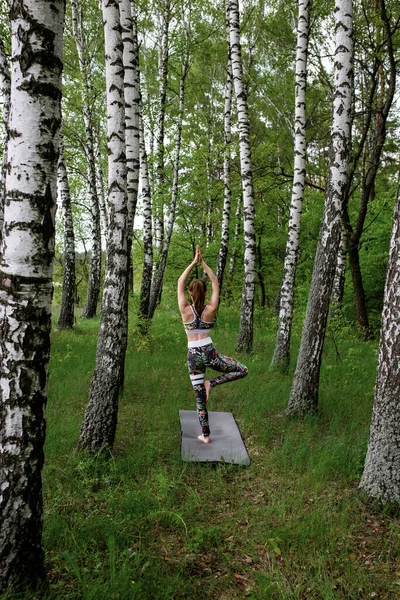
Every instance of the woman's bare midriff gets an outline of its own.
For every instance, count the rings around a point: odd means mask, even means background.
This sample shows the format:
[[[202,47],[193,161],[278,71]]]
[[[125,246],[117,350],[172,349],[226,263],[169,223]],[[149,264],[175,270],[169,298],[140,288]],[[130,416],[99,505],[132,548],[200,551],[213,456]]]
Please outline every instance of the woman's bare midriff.
[[[205,339],[210,336],[210,332],[198,334],[187,334],[188,341],[196,341],[200,340]]]

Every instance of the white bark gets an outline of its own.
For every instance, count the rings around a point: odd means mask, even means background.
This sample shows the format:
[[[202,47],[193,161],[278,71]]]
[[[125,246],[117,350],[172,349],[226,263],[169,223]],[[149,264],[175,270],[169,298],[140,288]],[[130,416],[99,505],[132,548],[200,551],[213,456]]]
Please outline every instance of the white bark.
[[[378,364],[374,398],[374,403],[369,443],[363,474],[360,485],[367,495],[384,503],[391,501],[400,502],[400,339],[400,187],[399,185],[395,208],[388,266],[387,273],[382,316],[382,324],[379,347]]]
[[[255,231],[254,227],[255,213],[254,195],[252,177],[252,167],[250,137],[250,127],[247,102],[247,94],[243,77],[243,72],[241,56],[239,6],[238,0],[230,0],[229,7],[230,19],[230,38],[232,69],[238,115],[238,122],[240,141],[240,162],[243,196],[244,260],[244,273],[242,293],[240,327],[236,349],[250,351],[253,343],[253,324],[255,281],[255,263],[256,259],[255,244]]]
[[[119,7],[118,0],[103,0],[102,5],[105,35],[107,110],[107,127],[108,171],[109,235],[107,247],[107,261],[102,303],[100,329],[97,348],[95,368],[90,389],[89,400],[81,430],[79,445],[93,451],[98,451],[113,446],[116,430],[118,407],[118,398],[125,357],[124,339],[126,324],[125,314],[127,277],[128,273],[127,230],[128,225],[126,181],[127,177],[125,155],[125,111],[122,48]]]
[[[148,167],[142,118],[140,121],[141,124],[140,129],[140,166],[141,188],[141,193],[143,208],[143,234],[144,256],[140,297],[139,314],[140,318],[143,323],[148,319],[149,304],[151,288],[153,261],[152,232],[152,203]],[[142,328],[146,329],[144,323]]]
[[[170,13],[171,4],[170,0],[163,0],[159,44],[158,64],[159,76],[159,109],[157,117],[157,130],[155,142],[155,158],[156,164],[154,198],[154,238],[157,255],[157,263],[159,259],[158,253],[161,252],[164,236],[164,217],[165,157],[165,149],[164,145],[165,141],[165,122],[169,61],[169,30],[171,14]],[[156,277],[156,269],[153,276]]]
[[[353,44],[352,0],[335,0],[335,50],[333,110],[329,169],[323,219],[317,248],[300,349],[291,393],[286,414],[298,415],[317,410],[320,367],[324,340],[329,310],[329,305],[338,253],[343,212],[343,203],[348,181],[350,143],[351,139]]]
[[[120,0],[119,5],[122,31],[123,51],[125,104],[126,134],[127,191],[128,205],[128,243],[131,244],[131,240],[133,225],[137,202],[139,175],[139,97],[140,91],[138,46],[137,41],[135,4],[130,0]]]
[[[74,324],[75,284],[75,241],[73,221],[70,191],[67,171],[64,160],[63,144],[60,140],[60,153],[58,165],[58,194],[64,215],[64,252],[63,279],[62,298],[60,314],[58,325],[59,328],[72,328]]]
[[[41,474],[44,458],[43,449],[45,438],[45,413],[50,342],[52,283],[57,183],[56,179],[61,117],[61,85],[64,0],[27,0],[13,3],[11,14],[12,40],[12,76],[9,124],[8,165],[5,183],[4,237],[0,249],[0,528],[0,594],[5,593],[9,584],[15,583],[33,587],[45,576],[42,543],[42,483]]]
[[[125,357],[128,340],[128,301],[130,284],[133,292],[133,282],[132,259],[131,255],[133,226],[136,210],[138,194],[140,162],[139,164],[140,148],[139,121],[140,113],[140,85],[139,58],[137,37],[136,6],[134,0],[119,0],[120,17],[122,32],[124,79],[125,119],[126,162],[127,172],[127,244],[128,266],[128,284],[126,288],[126,296],[123,317],[125,321],[122,345],[122,353]],[[120,383],[122,388],[124,380],[124,364],[123,362]]]
[[[242,196],[240,195],[237,200],[235,215],[235,229],[233,243],[233,248],[230,259],[229,264],[229,274],[232,279],[236,266],[237,252],[238,248],[237,247],[241,231],[241,218],[242,200]]]
[[[179,177],[180,157],[185,95],[185,88],[186,78],[189,66],[190,21],[189,24],[185,24],[186,52],[182,67],[180,79],[179,104],[179,108],[175,146],[175,152],[173,168],[173,177],[171,201],[166,227],[165,237],[164,237],[159,266],[154,273],[151,287],[148,317],[150,320],[153,316],[162,290],[163,278],[165,269],[175,220],[176,207],[179,190]]]
[[[140,78],[140,67],[138,63],[139,107],[139,157],[140,169],[141,195],[143,207],[143,240],[144,252],[143,267],[140,296],[139,305],[139,325],[143,332],[146,332],[150,297],[153,268],[153,244],[152,221],[152,205],[151,188],[146,148],[145,141],[144,126],[142,115],[142,100]],[[136,23],[136,16],[135,3],[132,4],[134,22]],[[136,45],[137,43],[137,28],[136,30]]]
[[[220,292],[222,288],[225,269],[229,246],[230,228],[231,194],[231,180],[230,176],[231,166],[231,123],[233,83],[230,43],[229,12],[229,0],[226,0],[226,19],[227,41],[227,73],[225,87],[224,118],[224,198],[222,222],[221,240],[216,273],[218,279]]]
[[[98,301],[100,293],[101,263],[101,235],[99,201],[97,194],[97,180],[94,141],[93,114],[93,91],[91,67],[84,28],[82,13],[82,0],[71,0],[73,33],[75,38],[83,87],[83,114],[85,126],[86,145],[85,150],[87,159],[90,207],[92,223],[92,243],[90,269],[87,296],[82,316],[86,318],[91,318],[96,315]]]
[[[100,132],[98,132],[96,137],[95,144],[96,175],[96,179],[97,195],[99,203],[100,212],[104,235],[107,236],[108,230],[108,215],[105,195],[104,182],[104,176],[103,172],[101,151],[100,142]]]
[[[206,162],[207,184],[206,210],[205,221],[205,237],[206,235],[205,243],[205,247],[208,248],[212,242],[213,234],[213,222],[214,202],[212,194],[212,185],[211,185],[213,174],[211,150],[213,146],[212,134],[209,129],[208,134],[207,155]],[[213,111],[212,100],[210,101],[212,111]]]
[[[290,343],[294,298],[295,278],[300,236],[300,221],[302,209],[306,168],[306,95],[307,73],[307,56],[310,21],[310,12],[311,0],[299,0],[296,59],[295,88],[294,162],[294,171],[288,229],[288,235],[284,265],[283,277],[280,295],[280,305],[278,325],[274,354],[272,360],[271,367],[286,372],[289,366],[290,358]]]
[[[5,193],[5,181],[7,158],[8,134],[7,126],[9,118],[11,81],[7,57],[5,53],[3,41],[0,38],[0,89],[3,97],[2,118],[2,126],[3,150],[2,163],[0,175],[0,243],[1,243],[3,227]]]
[[[344,290],[346,266],[347,251],[348,245],[348,237],[346,228],[344,224],[342,224],[341,233],[341,237],[337,259],[331,299],[333,305],[337,307],[342,303]]]

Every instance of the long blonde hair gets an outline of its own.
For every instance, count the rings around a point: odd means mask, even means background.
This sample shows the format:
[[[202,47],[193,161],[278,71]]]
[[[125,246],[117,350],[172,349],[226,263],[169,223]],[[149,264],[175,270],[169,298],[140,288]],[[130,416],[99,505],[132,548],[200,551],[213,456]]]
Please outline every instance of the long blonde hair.
[[[192,298],[194,307],[197,314],[200,318],[205,306],[206,288],[204,281],[199,279],[194,279],[196,280],[192,280],[189,286],[189,291]]]

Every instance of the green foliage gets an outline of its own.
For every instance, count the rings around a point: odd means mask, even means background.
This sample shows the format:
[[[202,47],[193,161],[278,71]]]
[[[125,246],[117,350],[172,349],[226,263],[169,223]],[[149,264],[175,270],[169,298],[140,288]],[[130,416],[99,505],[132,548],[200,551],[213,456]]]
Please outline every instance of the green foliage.
[[[242,52],[250,113],[254,187],[256,202],[256,233],[259,255],[257,268],[265,283],[267,307],[273,307],[281,284],[292,183],[293,161],[294,77],[297,17],[297,5],[291,0],[274,0],[266,4],[257,0],[246,0],[242,5],[241,18]],[[223,115],[227,57],[225,15],[222,4],[190,2],[190,67],[186,82],[184,120],[182,134],[179,193],[175,224],[165,276],[165,295],[174,290],[177,277],[191,258],[196,243],[206,246],[207,225],[212,229],[211,239],[207,239],[207,261],[215,268],[218,256],[223,203]],[[333,20],[333,0],[322,0],[312,6],[307,93],[307,165],[305,197],[301,228],[301,248],[297,275],[296,306],[301,308],[296,318],[301,319],[305,309],[322,212],[330,141]],[[369,209],[365,230],[361,239],[360,256],[368,307],[375,328],[379,326],[398,155],[397,120],[391,114],[388,129],[388,136],[376,184],[376,196]],[[69,171],[78,249],[83,257],[90,249],[89,214],[86,198],[86,164],[82,107],[84,88],[73,37],[69,7],[66,22],[64,88],[66,159]],[[151,179],[155,179],[155,139],[159,106],[158,42],[162,4],[145,0],[137,3],[144,121]],[[154,199],[163,202],[167,213],[171,197],[172,170],[179,99],[179,81],[186,44],[182,21],[189,21],[189,5],[180,1],[173,4],[169,41],[169,74],[167,90],[165,129],[165,183]],[[373,63],[377,49],[373,42],[381,26],[372,6],[356,6],[355,11],[356,71],[355,119],[353,136],[354,154],[358,147],[367,108],[369,74],[364,69]],[[102,20],[98,3],[92,0],[84,4],[84,24],[93,84],[90,98],[95,126],[102,150],[103,170],[106,178],[104,71]],[[235,306],[240,302],[243,267],[243,231],[234,249],[235,211],[241,190],[236,109],[234,100],[232,115],[232,195],[230,256],[238,249],[237,264],[234,276],[224,278],[224,300]],[[142,266],[141,223],[139,218],[136,223],[133,259],[135,274],[135,290],[139,291]],[[351,222],[355,223],[359,207],[361,160],[354,178],[354,190],[349,207]],[[352,288],[348,275],[343,309],[347,320],[355,320]],[[87,265],[79,260],[79,296],[83,300],[86,291]],[[62,264],[62,223],[58,221],[56,259]],[[399,4],[398,0],[387,1],[388,12],[394,15]],[[261,304],[261,288],[257,278],[256,305]],[[388,68],[385,52],[380,49],[384,72]],[[397,32],[392,43],[398,53],[399,40]],[[56,281],[60,282],[61,270],[57,265]],[[56,288],[55,300],[59,301],[61,290]]]
[[[10,29],[9,8],[6,1],[0,3],[0,37],[3,42],[6,55],[11,56],[11,40]]]
[[[106,174],[106,119],[103,22],[100,4],[95,0],[87,0],[76,3],[82,8],[83,27],[85,38],[84,60],[91,79],[91,87],[87,90],[87,84],[82,76],[75,39],[73,33],[71,7],[67,2],[63,57],[64,64],[63,75],[63,127],[64,153],[68,174],[74,220],[75,240],[78,252],[85,253],[91,249],[91,219],[89,203],[87,197],[88,179],[87,174],[88,168],[85,150],[86,138],[84,115],[85,102],[89,107],[94,139],[98,140],[102,153],[102,167]],[[63,212],[61,209],[57,214],[56,233],[56,258],[63,254]]]

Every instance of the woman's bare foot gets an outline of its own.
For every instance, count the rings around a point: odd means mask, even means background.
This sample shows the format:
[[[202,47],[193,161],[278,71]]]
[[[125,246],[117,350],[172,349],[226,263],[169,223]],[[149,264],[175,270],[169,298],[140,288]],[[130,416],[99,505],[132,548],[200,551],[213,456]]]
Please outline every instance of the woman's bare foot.
[[[202,434],[198,436],[198,439],[204,443],[207,444],[211,443],[211,440],[209,436],[207,437],[204,436],[204,434]]]
[[[211,385],[209,380],[205,380],[204,385],[206,392],[206,402],[208,401],[211,391]]]

